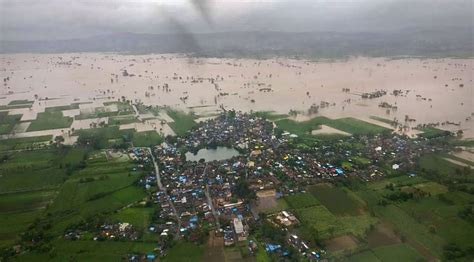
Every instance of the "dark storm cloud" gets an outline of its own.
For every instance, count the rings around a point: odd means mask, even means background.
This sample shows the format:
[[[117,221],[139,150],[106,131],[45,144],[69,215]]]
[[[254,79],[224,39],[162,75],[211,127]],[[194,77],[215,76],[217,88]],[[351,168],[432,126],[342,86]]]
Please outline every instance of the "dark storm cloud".
[[[265,1],[225,0],[169,0],[165,1],[137,0],[0,0],[0,39],[38,39],[79,38],[93,35],[120,32],[153,33],[169,33],[175,32],[177,24],[188,33],[220,31],[366,31],[395,30],[408,27],[417,27],[460,26],[473,27],[473,0],[350,0],[326,1],[318,0],[269,0]]]

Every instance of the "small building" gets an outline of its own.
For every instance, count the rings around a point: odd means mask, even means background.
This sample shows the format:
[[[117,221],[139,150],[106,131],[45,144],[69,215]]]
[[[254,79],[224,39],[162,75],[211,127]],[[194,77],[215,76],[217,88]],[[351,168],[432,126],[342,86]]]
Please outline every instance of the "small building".
[[[247,235],[244,228],[242,221],[240,218],[234,218],[233,221],[234,230],[238,241],[243,241],[247,240]]]

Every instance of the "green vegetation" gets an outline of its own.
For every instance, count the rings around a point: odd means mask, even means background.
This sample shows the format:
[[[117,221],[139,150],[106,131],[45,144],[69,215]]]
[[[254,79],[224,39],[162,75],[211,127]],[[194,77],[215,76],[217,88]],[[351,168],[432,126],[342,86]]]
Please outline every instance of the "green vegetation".
[[[0,106],[0,110],[6,110],[22,108],[30,108],[34,102],[35,101],[21,100],[13,100],[7,105],[2,105]]]
[[[128,102],[123,102],[113,101],[111,102],[106,102],[104,103],[104,107],[100,107],[94,108],[94,111],[89,113],[82,113],[79,115],[75,116],[76,121],[77,120],[95,118],[106,117],[110,117],[123,116],[127,115],[130,117],[134,117],[131,115],[134,115],[134,111],[132,107]]]
[[[82,145],[89,146],[95,149],[99,149],[104,148],[115,146],[120,147],[125,146],[124,142],[125,143],[131,142],[136,131],[132,129],[120,130],[116,125],[111,127],[95,128],[75,131],[74,134],[78,135],[78,143]]]
[[[30,125],[27,130],[28,131],[38,131],[42,130],[55,129],[66,128],[70,127],[73,121],[73,118],[69,117],[63,117],[62,112],[56,111],[46,111],[42,113],[38,113],[37,118],[36,120],[32,121]]]
[[[109,117],[109,119],[108,124],[112,126],[115,125],[124,125],[138,122],[137,118],[133,115],[125,115],[123,116],[115,116]]]
[[[267,119],[271,121],[276,121],[276,120],[288,118],[290,116],[287,114],[278,114],[273,111],[260,111],[254,113],[256,116],[261,117],[265,119]]]
[[[45,150],[25,151],[15,152],[7,154],[6,160],[0,165],[0,169],[2,176],[0,176],[0,193],[15,192],[35,190],[50,188],[55,188],[61,184],[66,177],[66,168],[60,166],[55,160],[58,152],[53,149],[43,149]]]
[[[179,262],[183,261],[183,259],[187,261],[201,261],[202,257],[203,257],[204,251],[203,247],[195,245],[195,244],[187,242],[179,242],[168,251],[168,255],[162,260],[165,262]]]
[[[443,137],[452,135],[451,134],[451,132],[447,131],[432,127],[426,127],[420,130],[424,133],[417,135],[419,136],[431,139],[432,138]]]
[[[113,215],[113,218],[117,219],[118,221],[125,222],[129,223],[143,231],[146,230],[150,223],[151,217],[154,211],[154,208],[138,207],[129,207],[131,208],[126,208]]]
[[[307,193],[304,193],[300,194],[296,194],[285,197],[285,200],[291,208],[296,209],[311,207],[320,204],[311,194]]]
[[[423,260],[423,257],[415,250],[409,246],[405,244],[395,244],[397,245],[386,246],[380,247],[373,250],[373,252],[381,261],[385,261],[389,262],[391,261],[395,262],[402,261],[418,261]]]
[[[328,184],[321,184],[314,186],[310,187],[309,191],[313,195],[327,208],[335,215],[356,215],[360,214],[360,207],[357,202],[348,196],[342,189],[334,187]]]
[[[3,140],[0,140],[0,151],[15,150],[19,150],[24,149],[33,148],[39,145],[43,145],[45,143],[52,141],[52,135],[48,135],[44,136],[31,137],[23,138],[15,138]]]
[[[47,112],[55,112],[69,110],[75,109],[79,109],[79,105],[82,103],[74,103],[72,104],[63,106],[49,107],[48,107],[44,110]]]
[[[275,207],[274,207],[267,209],[263,210],[263,213],[268,214],[276,213],[276,212],[285,210],[289,209],[289,205],[288,204],[285,200],[286,199],[281,198],[276,200],[277,204]]]
[[[13,100],[7,105],[17,105],[26,104],[30,104],[30,105],[34,103],[34,101],[24,100]]]
[[[169,109],[165,112],[172,118],[174,122],[169,123],[170,127],[172,128],[176,135],[180,136],[184,135],[190,130],[194,127],[196,126],[196,122],[194,121],[196,118],[193,114],[180,111],[172,110],[173,109]]]
[[[1,112],[0,113],[0,135],[6,134],[10,134],[13,130],[15,125],[19,123],[22,116],[23,115],[8,115],[8,113],[7,111],[3,111]]]
[[[384,123],[391,125],[392,125],[396,123],[392,120],[391,120],[384,118],[375,116],[371,116],[370,118],[378,121]]]
[[[132,142],[134,146],[143,147],[153,146],[159,144],[163,142],[163,137],[155,131],[146,131],[142,132],[139,132],[135,133],[133,137]]]
[[[390,131],[389,129],[369,123],[353,118],[348,118],[332,119],[324,117],[316,117],[310,120],[301,122],[288,119],[284,119],[276,121],[277,126],[282,129],[300,136],[306,136],[310,135],[312,131],[318,129],[320,125],[326,125],[342,131],[347,132],[354,135],[373,134],[381,133]]]
[[[18,261],[112,261],[122,261],[128,253],[146,253],[151,251],[156,247],[156,243],[124,241],[106,241],[102,242],[89,240],[82,240],[70,241],[58,240],[51,243],[55,250],[45,253],[38,253],[34,252],[19,257]]]

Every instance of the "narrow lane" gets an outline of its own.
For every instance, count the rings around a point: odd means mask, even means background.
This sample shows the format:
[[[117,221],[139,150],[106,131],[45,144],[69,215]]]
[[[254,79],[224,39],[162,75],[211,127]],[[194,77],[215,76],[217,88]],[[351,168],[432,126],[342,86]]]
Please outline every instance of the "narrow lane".
[[[166,188],[162,185],[160,173],[158,164],[157,163],[153,154],[153,151],[151,147],[148,148],[148,149],[152,159],[155,169],[156,178],[157,182],[157,185],[160,191],[164,192],[165,195],[168,200],[168,202],[174,213],[177,219],[178,223],[178,233],[181,226],[181,220],[179,215],[172,201],[167,192]]]

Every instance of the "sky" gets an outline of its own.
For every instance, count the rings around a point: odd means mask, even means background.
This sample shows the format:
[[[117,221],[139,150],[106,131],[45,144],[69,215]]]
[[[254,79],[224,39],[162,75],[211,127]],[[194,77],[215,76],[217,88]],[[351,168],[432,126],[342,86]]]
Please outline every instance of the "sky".
[[[106,34],[129,32],[136,33],[175,33],[183,30],[193,33],[241,31],[282,31],[299,32],[322,31],[349,32],[366,32],[420,28],[428,29],[443,26],[456,26],[473,27],[474,1],[470,0],[0,0],[0,40],[25,40],[70,39]]]

